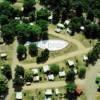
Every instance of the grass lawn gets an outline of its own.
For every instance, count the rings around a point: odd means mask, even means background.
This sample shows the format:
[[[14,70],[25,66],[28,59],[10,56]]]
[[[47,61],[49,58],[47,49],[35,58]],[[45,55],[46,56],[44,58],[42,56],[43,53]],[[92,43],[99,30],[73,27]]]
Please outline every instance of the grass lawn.
[[[24,99],[22,100],[34,100],[32,98],[36,99],[37,100],[44,100],[45,96],[44,93],[45,95],[45,90],[40,89],[36,89],[34,90],[26,90],[28,91],[24,90],[23,89]],[[60,87],[62,88],[59,88],[61,94],[58,95],[60,96],[57,96],[54,94],[53,93],[52,100],[62,100],[59,98],[64,98],[64,95],[62,95],[66,92],[65,91],[64,87]],[[54,90],[54,89],[53,88],[53,90]]]
[[[86,39],[86,37],[81,33],[77,34],[77,33],[72,37],[77,40],[78,40],[86,47],[90,47],[94,45],[95,45],[96,41],[97,40],[91,40],[91,44],[90,41],[90,39]]]
[[[1,60],[0,58],[0,66],[2,66],[4,64],[11,64],[12,62],[12,56],[13,44],[9,45],[0,45],[0,53],[6,53],[7,55],[7,60]]]
[[[12,6],[14,9],[22,10],[20,9],[23,7],[23,3],[19,2],[14,3]]]
[[[87,99],[84,93],[79,97],[79,100],[87,100]]]
[[[45,89],[34,89],[32,90],[23,90],[23,100],[36,100],[34,99],[39,100],[44,100],[45,96]],[[58,88],[60,92],[60,93],[57,97],[55,94],[55,92],[54,92],[52,96],[52,100],[68,100],[68,99],[64,97],[64,95],[66,92],[66,91],[65,87],[61,87],[59,88]],[[85,94],[83,94],[77,98],[79,98],[79,100],[87,100]],[[55,89],[54,88],[51,90],[55,91]],[[98,100],[99,100],[99,99],[98,98]]]

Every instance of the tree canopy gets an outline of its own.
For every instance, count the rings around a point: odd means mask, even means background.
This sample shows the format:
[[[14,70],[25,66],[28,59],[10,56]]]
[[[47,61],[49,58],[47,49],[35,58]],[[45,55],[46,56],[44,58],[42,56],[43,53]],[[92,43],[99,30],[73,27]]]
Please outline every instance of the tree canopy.
[[[7,80],[6,77],[0,74],[0,95],[7,92],[8,88],[7,84]]]

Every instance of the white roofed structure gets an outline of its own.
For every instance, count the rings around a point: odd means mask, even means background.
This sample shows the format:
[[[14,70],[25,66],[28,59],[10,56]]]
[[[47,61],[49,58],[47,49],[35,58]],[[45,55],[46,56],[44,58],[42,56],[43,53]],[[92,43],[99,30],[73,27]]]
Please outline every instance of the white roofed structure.
[[[16,92],[16,100],[22,100],[22,92]]]
[[[55,32],[60,33],[61,31],[61,29],[60,28],[57,28],[56,27]]]
[[[58,88],[56,89],[55,90],[55,94],[58,95],[60,93]]]
[[[69,25],[70,21],[71,20],[65,20],[64,24],[67,25]]]
[[[20,17],[15,17],[15,20],[20,20]]]
[[[52,90],[53,89],[48,89],[45,91],[45,95],[48,96],[52,96],[53,95]]]
[[[29,41],[28,41],[24,44],[24,46],[28,46],[32,43]]]
[[[58,23],[57,26],[59,28],[65,28],[64,24]]]
[[[74,73],[77,74],[78,73],[77,69],[74,69]]]
[[[88,56],[84,55],[83,58],[84,61],[87,61],[88,60]]]
[[[72,33],[72,32],[68,27],[66,30],[67,33]]]
[[[82,26],[79,28],[83,31],[85,28],[86,27]]]
[[[48,18],[48,20],[52,20],[53,18],[53,16],[51,14]]]
[[[60,71],[59,73],[59,77],[65,77],[66,75],[65,71]]]
[[[39,70],[37,69],[32,69],[33,74],[35,75],[39,73]]]
[[[35,24],[32,22],[28,24],[32,25],[30,26],[33,26]]]
[[[70,66],[74,66],[75,65],[74,62],[75,61],[69,60],[68,61],[68,65]]]
[[[55,75],[51,74],[49,75],[48,76],[48,80],[50,81],[54,81],[54,76]]]
[[[43,65],[43,70],[45,74],[47,72],[51,70],[50,69],[49,65],[45,65],[44,67]]]
[[[40,81],[40,77],[37,75],[38,76],[34,76],[33,79],[34,82],[39,82]]]
[[[1,53],[0,56],[0,58],[6,60],[7,58],[7,54],[5,53]]]
[[[45,97],[45,99],[43,100],[53,100],[49,97]]]

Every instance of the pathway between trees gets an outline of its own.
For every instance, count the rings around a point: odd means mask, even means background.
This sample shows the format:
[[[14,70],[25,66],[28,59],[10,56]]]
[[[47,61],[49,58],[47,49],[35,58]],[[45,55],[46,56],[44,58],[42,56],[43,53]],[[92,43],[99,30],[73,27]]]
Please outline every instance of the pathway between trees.
[[[87,53],[92,49],[90,48],[88,48],[84,50],[77,50],[77,51],[66,54],[56,57],[53,59],[52,58],[50,59],[45,63],[40,64],[34,63],[26,64],[18,63],[23,66],[24,66],[25,69],[29,69],[30,68],[43,66],[49,64],[51,64],[63,61],[69,58],[81,55]]]
[[[16,57],[16,49],[18,44],[16,39],[13,44],[13,52],[12,56],[13,54],[12,60],[13,58],[11,67],[12,71],[12,79],[14,76],[14,71],[17,63],[18,64],[17,60],[18,61]],[[8,85],[9,87],[9,89],[8,94],[6,98],[4,99],[7,100],[11,100],[11,98],[14,92],[13,83],[11,79]]]

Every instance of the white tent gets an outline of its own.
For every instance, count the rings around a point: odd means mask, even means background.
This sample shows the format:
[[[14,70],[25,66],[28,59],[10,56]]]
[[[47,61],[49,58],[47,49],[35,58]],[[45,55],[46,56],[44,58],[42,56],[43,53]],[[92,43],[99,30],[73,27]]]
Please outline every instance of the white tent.
[[[50,81],[54,81],[54,76],[55,75],[51,74],[49,75],[48,76],[48,80]]]
[[[35,24],[32,22],[30,23],[28,24],[32,26]]]
[[[68,65],[70,66],[74,66],[75,65],[74,62],[75,61],[69,60],[68,61]]]
[[[45,91],[45,95],[47,96],[49,96],[47,95],[52,96],[53,92],[52,94],[52,89],[48,89]]]
[[[84,61],[87,61],[88,60],[88,56],[84,55],[83,58]]]
[[[64,24],[58,23],[57,26],[59,28],[65,28]]]
[[[83,26],[81,26],[80,29],[83,30],[86,28]]]
[[[20,17],[15,17],[15,20],[20,20]]]
[[[29,85],[31,85],[31,82],[26,82],[27,87]]]
[[[32,43],[29,41],[28,41],[24,44],[24,46],[28,46]]]
[[[67,25],[70,23],[70,20],[65,20],[64,24]]]
[[[7,54],[5,53],[1,53],[0,55],[1,59],[3,57],[7,57]]]
[[[53,16],[51,14],[48,18],[48,20],[52,20],[53,18]]]
[[[60,71],[59,73],[59,77],[65,77],[66,75],[65,71]]]
[[[22,92],[16,92],[16,99],[18,100],[22,100]]]
[[[55,93],[57,96],[60,92],[59,91],[59,89],[55,89]]]
[[[78,73],[77,69],[74,69],[74,73],[77,74]]]
[[[71,33],[73,32],[68,28],[67,27],[66,32]]]
[[[53,100],[49,97],[47,97],[46,99],[46,96],[44,100]]]
[[[21,7],[21,11],[25,10],[24,9],[24,7]]]
[[[61,29],[60,28],[57,28],[56,27],[55,32],[60,33],[61,31]]]
[[[39,73],[39,70],[37,69],[32,69],[33,74],[35,75]]]
[[[38,75],[36,76],[34,76],[33,79],[34,82],[38,82],[40,79]]]
[[[43,66],[43,70],[45,74],[47,72],[50,71],[50,67],[48,65],[44,65],[46,66]]]

